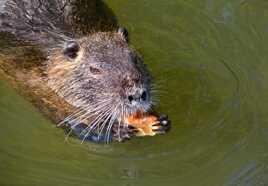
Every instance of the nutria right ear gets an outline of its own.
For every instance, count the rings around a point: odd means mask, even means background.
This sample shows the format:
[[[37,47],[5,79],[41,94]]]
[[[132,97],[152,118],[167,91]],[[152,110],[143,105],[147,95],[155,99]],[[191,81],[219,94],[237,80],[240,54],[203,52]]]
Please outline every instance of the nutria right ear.
[[[75,59],[77,56],[80,48],[78,43],[75,41],[67,41],[67,42],[64,47],[63,52],[63,54],[67,57],[71,59]]]
[[[118,33],[121,35],[124,40],[128,42],[129,40],[129,35],[127,29],[124,27],[119,27],[118,29]]]

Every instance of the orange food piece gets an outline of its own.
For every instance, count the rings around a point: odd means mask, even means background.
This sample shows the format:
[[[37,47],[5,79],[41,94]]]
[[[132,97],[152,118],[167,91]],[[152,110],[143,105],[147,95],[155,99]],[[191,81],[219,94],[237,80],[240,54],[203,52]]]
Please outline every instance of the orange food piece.
[[[153,136],[157,134],[153,131],[153,129],[157,129],[160,125],[160,124],[157,117],[153,115],[147,114],[149,113],[138,112],[134,114],[126,118],[125,117],[125,122],[129,125],[135,127],[138,131],[137,136]]]

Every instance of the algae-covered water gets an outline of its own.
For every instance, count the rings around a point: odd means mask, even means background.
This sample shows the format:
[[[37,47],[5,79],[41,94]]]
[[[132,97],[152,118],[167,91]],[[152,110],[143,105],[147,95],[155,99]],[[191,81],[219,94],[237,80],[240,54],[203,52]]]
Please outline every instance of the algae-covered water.
[[[112,10],[120,24],[124,25],[128,28],[131,38],[131,44],[142,53],[147,64],[160,88],[160,97],[158,110],[167,113],[172,121],[173,126],[169,134],[150,138],[136,138],[126,143],[102,145],[90,143],[85,143],[81,146],[79,141],[72,139],[68,142],[64,142],[64,133],[39,114],[33,106],[15,93],[5,81],[0,81],[0,185],[58,185],[81,185],[158,186],[162,185],[175,186],[229,186],[233,185],[250,186],[268,186],[268,2],[264,0],[145,0],[106,0],[106,5]]]

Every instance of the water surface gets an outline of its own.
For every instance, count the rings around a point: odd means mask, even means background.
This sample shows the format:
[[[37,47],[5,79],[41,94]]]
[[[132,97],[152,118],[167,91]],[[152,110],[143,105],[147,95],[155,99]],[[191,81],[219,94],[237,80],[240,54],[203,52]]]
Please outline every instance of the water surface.
[[[97,145],[89,143],[81,145],[79,141],[72,139],[68,142],[64,143],[64,133],[39,114],[29,103],[15,93],[4,81],[0,81],[0,185],[7,185],[133,185],[156,186],[160,185],[207,186],[232,185],[255,186],[268,185],[268,48],[268,2],[264,0],[204,0],[194,1],[172,0],[168,1],[160,0],[106,0],[106,4],[114,12],[120,23],[128,28],[131,38],[131,44],[141,52],[159,87],[159,103],[158,110],[169,114],[174,126],[168,135],[149,138],[137,138],[122,144]]]

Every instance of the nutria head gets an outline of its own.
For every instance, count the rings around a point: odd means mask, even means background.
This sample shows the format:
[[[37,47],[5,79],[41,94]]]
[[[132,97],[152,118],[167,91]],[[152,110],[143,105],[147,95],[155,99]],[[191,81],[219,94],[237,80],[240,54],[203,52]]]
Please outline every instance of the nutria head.
[[[100,120],[121,119],[139,110],[145,112],[150,108],[152,103],[151,98],[151,91],[150,78],[139,54],[128,46],[126,37],[127,33],[122,29],[118,32],[108,33],[98,33],[76,40],[66,42],[62,48],[56,49],[51,52],[47,71],[48,79],[48,84],[55,92],[69,103],[80,111],[79,118],[83,114],[83,119],[88,117],[97,116],[101,118]]]

